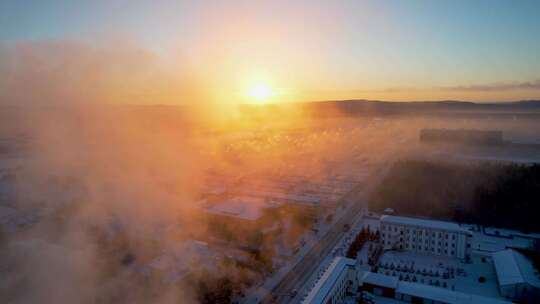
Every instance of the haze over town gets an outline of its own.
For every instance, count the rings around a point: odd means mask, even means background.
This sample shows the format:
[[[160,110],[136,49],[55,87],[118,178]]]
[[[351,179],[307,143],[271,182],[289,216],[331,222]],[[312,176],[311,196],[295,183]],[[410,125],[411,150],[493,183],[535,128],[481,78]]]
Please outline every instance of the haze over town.
[[[407,1],[95,1],[5,1],[0,1],[0,271],[0,298],[7,303],[408,303],[537,303],[540,298],[540,227],[537,223],[540,174],[540,42],[538,36],[540,4],[535,1],[451,1],[443,2]]]

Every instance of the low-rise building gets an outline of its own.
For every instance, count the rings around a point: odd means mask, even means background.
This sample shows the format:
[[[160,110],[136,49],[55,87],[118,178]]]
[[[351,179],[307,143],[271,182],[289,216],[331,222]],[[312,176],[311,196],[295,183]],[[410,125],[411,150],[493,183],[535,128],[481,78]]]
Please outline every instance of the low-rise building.
[[[238,245],[250,247],[252,249],[258,249],[262,242],[262,234],[265,229],[270,227],[265,219],[270,209],[278,208],[283,204],[262,198],[244,196],[231,198],[214,204],[210,204],[204,209],[208,226],[209,235],[217,239],[228,242],[233,242]]]
[[[219,217],[231,218],[238,221],[251,222],[255,222],[261,218],[265,209],[280,207],[281,204],[274,201],[270,201],[266,199],[253,197],[243,196],[245,197],[237,197],[226,200],[213,205],[206,208],[206,213]]]
[[[397,278],[380,274],[369,272],[365,272],[361,274],[359,281],[360,288],[363,292],[367,292],[373,295],[408,303],[461,304],[510,304],[511,302],[490,297],[464,293],[443,288],[416,283],[399,281]]]
[[[382,243],[385,249],[392,249],[407,250],[422,253],[439,255],[458,258],[467,261],[470,257],[471,245],[470,240],[472,233],[468,230],[455,223],[398,216],[383,215],[380,220],[380,233]]]
[[[517,301],[524,301],[528,303],[537,303],[540,299],[540,280],[538,272],[534,267],[531,261],[521,253],[511,249],[507,249],[492,254],[495,267],[501,295],[509,299]]]

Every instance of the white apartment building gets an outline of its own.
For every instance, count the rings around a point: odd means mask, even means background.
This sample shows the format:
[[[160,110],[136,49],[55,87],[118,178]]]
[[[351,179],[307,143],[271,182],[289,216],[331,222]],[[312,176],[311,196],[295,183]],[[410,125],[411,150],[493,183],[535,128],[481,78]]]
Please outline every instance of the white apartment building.
[[[382,243],[385,249],[395,249],[412,251],[422,253],[453,257],[464,260],[469,260],[471,248],[470,241],[472,233],[466,229],[455,223],[441,221],[420,219],[407,217],[383,215],[380,221],[380,234]]]

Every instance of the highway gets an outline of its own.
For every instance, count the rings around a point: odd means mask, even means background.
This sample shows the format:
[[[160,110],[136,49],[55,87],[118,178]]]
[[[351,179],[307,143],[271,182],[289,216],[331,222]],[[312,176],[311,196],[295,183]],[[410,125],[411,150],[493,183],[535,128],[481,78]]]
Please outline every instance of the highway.
[[[383,172],[388,170],[379,170],[371,180],[370,178],[370,182],[364,189],[356,189],[342,198],[341,200],[354,199],[346,214],[339,219],[334,224],[322,239],[307,252],[302,260],[297,263],[283,278],[275,287],[260,303],[289,303],[294,299],[291,296],[294,291],[299,290],[314,271],[316,271],[326,256],[329,255],[340,239],[343,234],[343,228],[345,224],[352,225],[361,215],[362,208],[367,207],[367,200],[368,196],[384,176]],[[295,295],[300,298],[303,295]]]

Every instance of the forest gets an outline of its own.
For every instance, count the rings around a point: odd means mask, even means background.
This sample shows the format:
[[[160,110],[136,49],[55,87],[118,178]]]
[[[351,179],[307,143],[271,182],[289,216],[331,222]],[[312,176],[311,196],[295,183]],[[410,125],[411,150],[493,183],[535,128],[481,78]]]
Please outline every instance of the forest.
[[[486,226],[515,229],[525,232],[540,232],[540,222],[538,218],[540,211],[540,164],[528,165],[501,163],[459,163],[410,160],[397,162],[375,191],[370,201],[370,210],[381,212],[386,208],[393,208],[397,215],[427,217],[436,219],[479,224]]]

